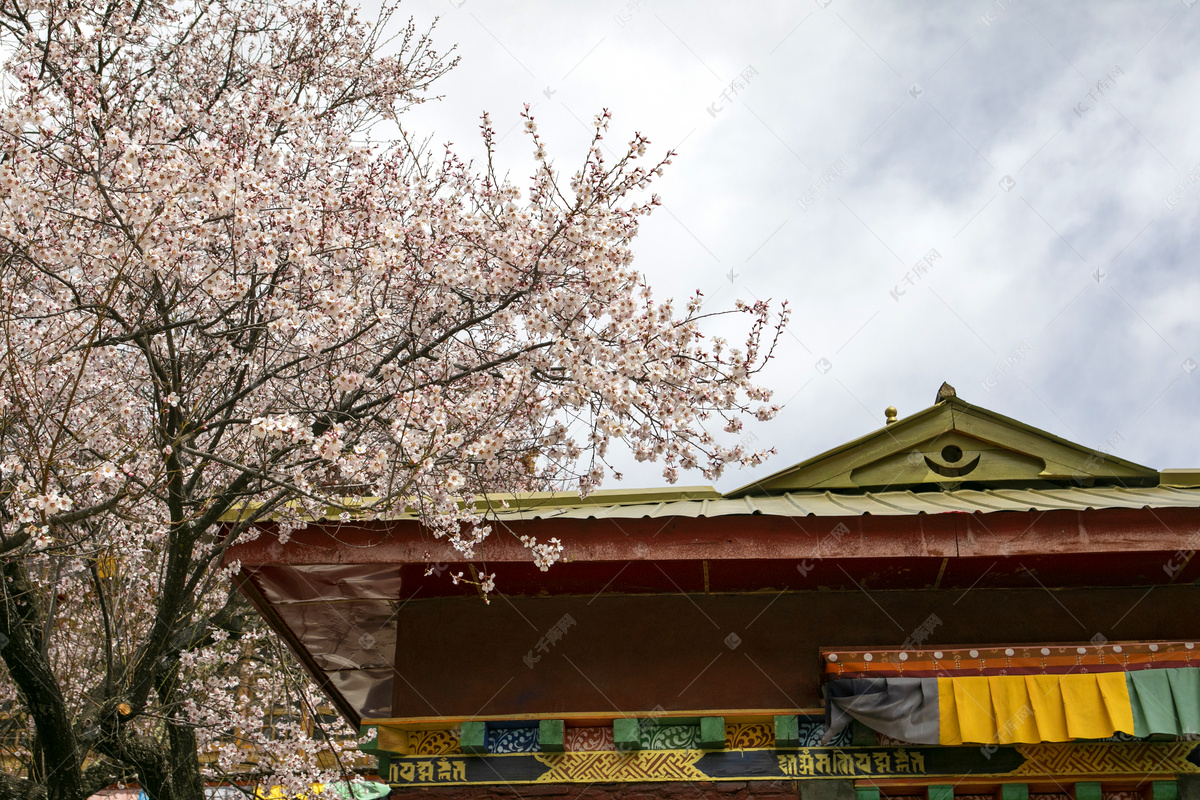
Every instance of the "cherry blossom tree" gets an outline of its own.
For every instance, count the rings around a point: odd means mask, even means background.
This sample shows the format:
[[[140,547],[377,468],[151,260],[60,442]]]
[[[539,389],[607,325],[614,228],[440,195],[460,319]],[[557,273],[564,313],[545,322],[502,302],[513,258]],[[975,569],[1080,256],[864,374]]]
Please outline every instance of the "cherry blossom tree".
[[[611,475],[610,445],[662,464],[667,481],[689,468],[715,479],[727,465],[756,464],[766,455],[731,443],[746,418],[769,419],[777,410],[753,378],[769,359],[788,312],[758,303],[729,310],[747,320],[738,347],[703,334],[707,313],[698,294],[681,307],[656,300],[632,263],[631,241],[659,199],[648,191],[671,157],[648,161],[645,136],[608,153],[609,114],[601,113],[578,171],[559,173],[527,108],[523,118],[536,169],[524,189],[502,177],[491,123],[483,117],[484,164],[414,146],[401,117],[454,62],[410,23],[389,39],[392,8],[370,23],[340,2],[252,0],[0,0],[6,75],[0,118],[0,658],[0,694],[25,742],[5,756],[0,795],[78,800],[115,781],[136,780],[155,800],[200,800],[204,781],[243,770],[250,751],[256,776],[295,789],[345,773],[343,744],[310,732],[320,698],[232,588],[221,558],[232,541],[288,534],[327,509],[369,517],[414,507],[432,534],[447,537],[468,561],[491,530],[475,501],[486,492],[592,491]],[[562,542],[524,541],[544,570],[558,558]],[[280,705],[297,711],[296,718],[263,724]]]

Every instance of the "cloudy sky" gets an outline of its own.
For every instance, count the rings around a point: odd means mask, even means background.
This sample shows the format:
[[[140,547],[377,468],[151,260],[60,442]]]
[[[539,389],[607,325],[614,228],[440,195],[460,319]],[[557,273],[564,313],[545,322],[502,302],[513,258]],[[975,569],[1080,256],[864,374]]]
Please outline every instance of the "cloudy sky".
[[[778,418],[751,431],[779,454],[757,472],[731,472],[718,485],[731,489],[879,427],[888,404],[906,415],[930,406],[943,379],[956,387],[961,398],[1095,448],[1157,468],[1200,466],[1200,101],[1200,2],[1188,0],[1035,4],[1010,0],[918,4],[831,0],[747,4],[618,0],[578,3],[407,0],[400,10],[425,25],[440,17],[435,36],[441,46],[457,45],[462,62],[438,87],[445,99],[413,111],[407,125],[468,155],[478,155],[478,115],[490,110],[514,177],[530,172],[530,148],[518,124],[523,103],[530,103],[558,167],[571,172],[585,154],[589,119],[602,108],[612,110],[617,142],[636,129],[679,156],[656,188],[665,202],[636,240],[637,263],[660,295],[681,297],[700,289],[718,309],[740,298],[788,299],[795,313],[772,368],[762,376],[785,408]],[[628,470],[627,483],[661,485],[656,469]]]

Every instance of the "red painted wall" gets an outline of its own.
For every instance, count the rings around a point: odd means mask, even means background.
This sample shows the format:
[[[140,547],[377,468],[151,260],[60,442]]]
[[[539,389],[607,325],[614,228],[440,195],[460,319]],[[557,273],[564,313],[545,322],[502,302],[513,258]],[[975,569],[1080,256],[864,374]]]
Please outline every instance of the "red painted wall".
[[[398,717],[472,716],[588,712],[609,716],[657,709],[688,710],[808,708],[817,706],[820,665],[816,649],[825,645],[900,647],[924,624],[937,618],[922,646],[959,646],[1054,642],[1085,643],[1099,635],[1111,640],[1200,640],[1200,590],[1188,585],[1151,588],[799,592],[715,595],[695,594],[510,598],[495,595],[487,607],[477,598],[413,599],[399,610],[393,714]],[[557,626],[563,631],[555,642],[548,633]],[[566,615],[574,622],[562,627]]]

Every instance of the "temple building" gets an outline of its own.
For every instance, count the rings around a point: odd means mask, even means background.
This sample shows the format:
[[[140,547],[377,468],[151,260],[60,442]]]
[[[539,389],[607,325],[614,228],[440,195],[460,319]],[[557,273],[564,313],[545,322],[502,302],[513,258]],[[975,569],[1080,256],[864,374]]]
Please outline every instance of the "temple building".
[[[233,548],[243,590],[351,723],[373,737],[365,746],[395,797],[422,794],[464,798],[539,795],[598,798],[707,797],[724,792],[742,798],[889,798],[1043,800],[1173,800],[1200,797],[1200,572],[1200,470],[1154,470],[1071,442],[962,400],[944,385],[933,406],[901,419],[889,408],[886,424],[864,436],[724,495],[708,487],[601,491],[587,498],[541,495],[512,497],[470,565],[412,517],[356,522],[318,521],[281,543],[269,535]],[[563,562],[539,572],[518,537],[562,540]],[[474,584],[449,580],[459,572],[496,575],[497,589],[485,604]]]

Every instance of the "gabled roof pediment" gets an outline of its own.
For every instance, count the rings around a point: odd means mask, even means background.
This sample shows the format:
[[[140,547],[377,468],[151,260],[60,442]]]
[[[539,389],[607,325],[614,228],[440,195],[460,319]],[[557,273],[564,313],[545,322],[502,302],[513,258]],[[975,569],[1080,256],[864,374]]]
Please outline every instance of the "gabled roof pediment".
[[[864,436],[729,493],[734,496],[802,491],[876,491],[910,489],[951,489],[966,485],[987,487],[1059,485],[1089,486],[1094,485],[1154,486],[1160,481],[1158,471],[1075,443],[959,399],[948,386],[935,405]]]

